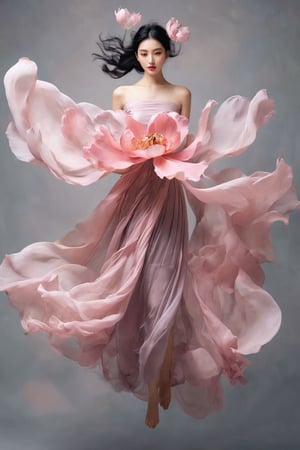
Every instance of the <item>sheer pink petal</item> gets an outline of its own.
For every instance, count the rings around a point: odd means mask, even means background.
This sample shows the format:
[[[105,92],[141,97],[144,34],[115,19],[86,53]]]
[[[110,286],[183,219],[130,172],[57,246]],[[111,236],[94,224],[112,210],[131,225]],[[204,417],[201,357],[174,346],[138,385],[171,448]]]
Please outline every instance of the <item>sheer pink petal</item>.
[[[193,157],[196,152],[197,154],[199,150],[202,146],[202,140],[201,135],[196,135],[196,137],[192,136],[194,135],[189,134],[184,142],[182,143],[181,148],[177,149],[177,151],[172,154],[172,158],[173,158],[179,161],[189,161],[189,159],[192,163],[194,159]],[[202,160],[205,161],[204,157]]]
[[[191,163],[183,161],[167,156],[161,156],[163,157],[158,157],[153,160],[154,169],[157,175],[161,178],[165,177],[169,179],[176,178],[179,180],[187,180],[198,181],[202,176],[207,167],[207,162]]]
[[[77,107],[66,109],[62,117],[62,123],[61,128],[64,135],[71,142],[78,147],[83,147],[89,145],[93,142],[95,131],[92,122],[82,109]]]
[[[136,138],[140,138],[147,134],[147,126],[142,123],[134,119],[132,116],[128,115],[127,114],[126,121],[126,127],[131,130],[131,131]]]
[[[222,184],[206,188],[202,188],[194,187],[190,182],[186,181],[183,182],[187,190],[199,200],[204,203],[213,204],[219,204],[225,206],[228,211],[232,212],[232,213],[244,208],[247,207],[249,201],[251,189],[251,184],[247,181],[241,178],[222,183]],[[245,196],[245,192],[242,191],[248,191],[248,195]]]
[[[101,115],[105,113],[105,111],[98,106],[87,102],[81,102],[77,104],[78,108],[85,112],[92,122],[94,122],[99,115],[100,113]]]
[[[281,320],[281,312],[279,307],[270,294],[254,283],[251,279],[245,272],[240,271],[236,279],[235,287],[237,306],[238,311],[238,317],[233,310],[232,318],[228,318],[228,325],[234,322],[238,325],[239,329],[238,336],[238,347],[240,353],[247,354],[257,353],[261,348],[261,346],[269,342],[276,334],[280,328]]]
[[[45,166],[57,177],[70,183],[86,185],[93,183],[105,173],[95,169],[84,156],[81,148],[76,147],[70,140],[65,138],[61,131],[61,122],[65,109],[77,107],[73,100],[63,94],[52,84],[36,80],[37,67],[33,61],[23,58],[7,72],[4,80],[7,97],[14,123],[7,128],[7,136],[12,150],[19,159],[26,161],[39,163]]]
[[[288,200],[284,202],[285,206],[291,210],[295,209],[299,204],[297,200],[293,186],[293,175],[291,167],[282,159],[277,159],[276,168],[273,172],[255,172],[249,177],[244,177],[245,183],[249,179],[251,182],[252,197],[247,208],[235,214],[233,219],[236,224],[242,225],[250,222],[259,215],[263,214],[271,209],[275,211],[277,206],[277,202],[283,199]]]
[[[96,115],[93,121],[96,131],[102,128],[108,129],[107,130],[116,141],[118,140],[121,134],[126,128],[126,121],[127,117],[126,113],[122,110],[116,110],[114,111],[110,110],[106,110]]]
[[[186,145],[182,150],[174,155],[174,157],[185,161],[189,159],[193,161],[196,160],[193,155],[197,156],[197,161],[199,161],[201,153],[202,155],[202,159],[210,161],[211,156],[208,152],[203,150],[210,138],[211,134],[208,128],[208,123],[209,115],[213,106],[217,104],[214,100],[209,100],[206,105],[203,109],[198,123],[198,130],[195,136],[189,135],[187,140]]]
[[[131,129],[126,128],[122,133],[120,137],[120,147],[122,150],[123,151],[129,155],[130,153],[134,154],[133,145],[133,141],[135,137],[135,135],[132,131]]]
[[[156,159],[156,158],[161,156],[161,155],[165,154],[165,147],[161,145],[157,144],[153,145],[146,149],[138,149],[134,151],[132,151],[131,155],[135,155],[137,157],[143,158],[144,160],[149,159]]]
[[[168,115],[176,121],[177,125],[178,132],[180,133],[180,141],[183,142],[186,137],[187,137],[189,129],[189,121],[186,116],[184,116],[173,111],[169,111],[171,112],[168,112]]]
[[[203,109],[200,116],[198,124],[198,130],[197,134],[204,145],[207,143],[210,138],[210,132],[208,128],[209,115],[210,115],[212,107],[218,104],[217,103],[217,102],[213,100],[209,100]]]
[[[257,129],[267,121],[272,115],[274,111],[274,101],[268,97],[266,90],[261,90],[251,99],[239,96],[232,96],[220,105],[215,115],[207,121],[207,114],[209,114],[211,106],[216,103],[211,102],[203,113],[203,120],[200,118],[199,134],[206,134],[206,144],[196,153],[195,158],[205,157],[213,160],[221,157],[225,155],[237,155],[241,153],[255,140]]]
[[[112,146],[104,139],[103,140],[99,138],[89,146],[84,147],[84,153],[85,157],[93,163],[97,167],[103,168],[103,170],[110,171],[122,170],[127,168],[133,165],[134,163],[139,162],[137,159],[133,159],[125,153],[117,148]]]

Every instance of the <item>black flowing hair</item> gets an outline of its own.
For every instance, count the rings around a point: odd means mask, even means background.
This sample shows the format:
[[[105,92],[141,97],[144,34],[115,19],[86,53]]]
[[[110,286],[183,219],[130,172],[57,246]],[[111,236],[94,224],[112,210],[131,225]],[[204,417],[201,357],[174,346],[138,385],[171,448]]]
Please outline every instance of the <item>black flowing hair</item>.
[[[122,77],[134,69],[140,73],[145,72],[136,58],[136,54],[140,43],[146,39],[151,38],[155,39],[160,42],[167,52],[169,57],[174,57],[179,54],[180,48],[176,51],[175,44],[168,35],[165,28],[154,22],[142,26],[135,32],[131,33],[131,42],[129,45],[125,45],[125,41],[126,33],[122,40],[119,36],[104,38],[103,39],[100,33],[97,45],[100,49],[100,53],[92,53],[94,60],[99,60],[103,61],[102,67],[102,71],[106,73],[113,78],[120,78]]]

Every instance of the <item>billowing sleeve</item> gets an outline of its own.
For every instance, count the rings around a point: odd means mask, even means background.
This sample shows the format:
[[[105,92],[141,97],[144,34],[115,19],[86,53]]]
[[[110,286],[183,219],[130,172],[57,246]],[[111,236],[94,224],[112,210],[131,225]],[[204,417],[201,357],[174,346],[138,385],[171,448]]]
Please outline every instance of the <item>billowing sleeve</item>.
[[[214,114],[213,108],[218,104],[213,100],[209,100],[203,109],[200,116],[197,134],[197,138],[201,140],[201,145],[199,145],[193,156],[193,160],[205,160],[209,163],[225,156],[235,156],[244,152],[254,141],[256,137],[258,129],[268,121],[274,113],[274,101],[268,95],[266,89],[261,89],[251,98],[235,95],[225,100],[217,109]]]
[[[275,170],[268,172],[259,171],[247,175],[235,167],[215,171],[213,175],[205,174],[199,182],[195,183],[189,180],[183,181],[190,204],[195,214],[196,222],[189,243],[187,271],[184,296],[185,306],[192,324],[190,329],[195,330],[191,340],[191,352],[199,351],[203,358],[211,360],[211,371],[216,374],[224,373],[232,383],[245,381],[243,372],[248,363],[244,355],[257,353],[263,345],[270,341],[278,331],[281,321],[281,311],[275,300],[264,288],[264,278],[263,263],[274,261],[271,233],[272,224],[277,221],[288,224],[291,213],[300,206],[294,184],[293,170],[283,159],[278,158]],[[273,115],[273,102],[268,96],[265,90],[261,90],[251,99],[238,96],[231,97],[222,104],[214,115],[210,116],[211,109],[215,102],[210,101],[204,109],[200,118],[197,137],[201,136],[201,141],[193,155],[193,161],[206,161],[208,165],[219,158],[240,154],[247,149],[256,138],[257,130]],[[190,373],[200,373],[196,367],[191,367]]]
[[[92,119],[101,113],[101,109],[94,105],[86,103],[77,104],[69,97],[65,95],[54,85],[45,81],[37,80],[37,67],[35,63],[27,58],[22,58],[6,72],[4,79],[5,91],[12,118],[6,132],[10,147],[17,158],[25,162],[40,164],[49,169],[51,173],[60,179],[72,184],[89,185],[105,175],[106,171],[94,166],[84,155],[82,149],[85,145],[89,145],[93,138],[93,128],[86,126],[85,131],[78,140],[71,139],[63,130],[62,125],[66,111],[80,108],[84,114]]]

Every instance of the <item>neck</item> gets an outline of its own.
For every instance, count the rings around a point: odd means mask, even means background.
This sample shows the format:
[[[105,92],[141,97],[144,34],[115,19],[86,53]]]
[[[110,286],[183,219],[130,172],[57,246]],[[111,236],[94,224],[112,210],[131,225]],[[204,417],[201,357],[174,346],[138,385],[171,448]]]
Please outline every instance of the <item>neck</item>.
[[[137,84],[139,84],[145,86],[152,86],[154,87],[158,85],[168,84],[168,83],[161,72],[155,76],[149,76],[149,75],[145,73],[141,79]]]

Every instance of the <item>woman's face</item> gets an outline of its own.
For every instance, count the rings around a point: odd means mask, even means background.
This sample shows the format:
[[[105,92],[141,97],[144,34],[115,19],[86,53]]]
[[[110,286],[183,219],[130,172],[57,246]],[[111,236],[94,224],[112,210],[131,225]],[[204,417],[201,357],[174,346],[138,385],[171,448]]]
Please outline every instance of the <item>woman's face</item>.
[[[141,66],[146,73],[151,74],[155,74],[160,73],[167,57],[168,56],[166,51],[162,44],[158,41],[152,38],[148,38],[141,42],[138,48],[136,56]]]

